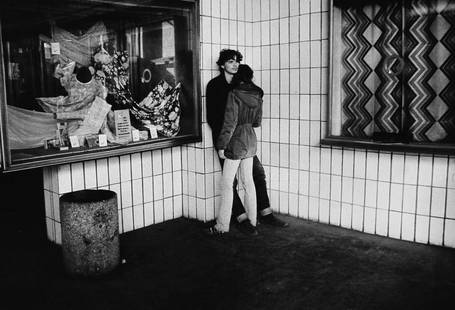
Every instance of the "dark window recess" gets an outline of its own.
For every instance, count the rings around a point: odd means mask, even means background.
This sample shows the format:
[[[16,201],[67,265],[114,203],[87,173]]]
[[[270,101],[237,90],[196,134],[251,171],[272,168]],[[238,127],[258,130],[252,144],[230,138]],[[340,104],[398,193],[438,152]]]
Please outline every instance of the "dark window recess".
[[[199,1],[109,1],[101,0],[19,1],[3,1],[0,5],[1,38],[0,53],[1,69],[0,73],[2,165],[5,170],[16,170],[119,155],[201,141],[201,127],[198,61]]]
[[[427,152],[453,152],[455,145],[455,43],[453,39],[455,31],[455,4],[449,1],[346,1],[334,0],[332,7],[330,79],[330,127],[328,137],[321,143],[371,147],[374,142],[380,147]]]

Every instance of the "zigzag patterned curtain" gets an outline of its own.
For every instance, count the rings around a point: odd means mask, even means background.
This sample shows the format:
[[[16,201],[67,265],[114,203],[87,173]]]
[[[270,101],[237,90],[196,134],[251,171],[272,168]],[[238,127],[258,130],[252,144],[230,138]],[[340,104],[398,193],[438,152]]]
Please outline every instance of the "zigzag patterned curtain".
[[[370,137],[376,134],[400,134],[408,136],[411,140],[419,142],[451,141],[455,139],[455,1],[444,0],[432,1],[413,0],[415,1],[375,3],[358,6],[346,6],[341,9],[341,28],[340,32],[342,43],[341,61],[342,67],[341,77],[342,107],[341,132],[342,136],[361,137]],[[404,59],[403,74],[395,74],[394,67],[401,65],[395,59]]]
[[[455,141],[455,1],[419,1],[410,1],[406,9],[407,26],[405,30],[407,55],[405,76],[406,82],[406,99],[409,105],[410,123],[410,133],[414,141]]]

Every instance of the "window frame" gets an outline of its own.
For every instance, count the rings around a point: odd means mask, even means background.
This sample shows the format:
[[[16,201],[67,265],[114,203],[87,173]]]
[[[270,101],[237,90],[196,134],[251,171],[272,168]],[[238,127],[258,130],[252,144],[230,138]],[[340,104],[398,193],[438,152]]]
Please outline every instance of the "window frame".
[[[333,20],[334,16],[333,12],[334,8],[334,0],[330,0],[329,7],[329,50],[328,61],[329,65],[328,78],[328,105],[326,117],[328,123],[326,128],[325,137],[320,140],[320,144],[323,146],[334,146],[352,148],[361,148],[397,152],[427,153],[428,154],[455,155],[455,143],[442,143],[404,142],[387,142],[375,140],[374,138],[358,138],[339,135],[339,136],[330,134],[333,132],[332,115],[335,105],[340,110],[342,102],[333,102],[333,88],[334,84],[333,80],[334,76],[333,70],[334,58],[333,44],[334,36],[334,24]],[[405,115],[401,117],[406,122],[409,116]],[[404,100],[402,96],[402,105]],[[403,131],[400,135],[404,135]],[[405,125],[402,129],[408,126]]]
[[[202,127],[201,82],[199,64],[200,16],[200,0],[180,0],[162,1],[150,0],[144,3],[136,0],[121,1],[117,0],[107,1],[99,1],[87,0],[86,3],[97,2],[114,6],[118,9],[126,6],[145,7],[153,9],[189,9],[189,48],[192,52],[192,66],[193,82],[191,86],[193,89],[193,102],[192,107],[195,118],[190,121],[194,122],[194,129],[191,133],[178,135],[174,137],[160,137],[157,139],[132,142],[125,145],[109,145],[105,147],[73,149],[69,151],[61,151],[54,154],[36,155],[30,158],[14,159],[13,161],[8,139],[7,98],[5,60],[5,55],[2,35],[3,33],[1,19],[0,22],[0,172],[16,171],[71,163],[98,159],[178,146],[190,143],[202,142]]]

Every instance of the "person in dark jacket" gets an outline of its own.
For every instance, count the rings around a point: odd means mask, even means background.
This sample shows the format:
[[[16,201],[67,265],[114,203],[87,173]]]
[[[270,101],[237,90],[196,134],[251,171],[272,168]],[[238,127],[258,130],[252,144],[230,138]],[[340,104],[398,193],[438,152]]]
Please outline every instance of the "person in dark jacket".
[[[209,81],[206,90],[206,99],[207,121],[212,130],[212,137],[216,149],[216,143],[222,127],[228,94],[234,87],[236,82],[233,78],[238,69],[239,64],[242,60],[242,54],[236,50],[228,49],[223,49],[220,53],[217,62],[221,74]],[[278,227],[285,227],[289,225],[273,215],[267,190],[266,177],[263,167],[257,156],[253,156],[253,179],[255,183],[258,219],[260,223],[272,225]],[[235,179],[233,186],[233,207],[232,214],[238,224],[238,227],[244,232],[250,234],[256,234],[257,232],[247,219],[245,210],[236,190],[237,184]],[[220,159],[222,167],[224,159]]]
[[[228,94],[222,127],[216,143],[216,147],[220,158],[224,160],[222,177],[221,182],[221,203],[215,225],[212,228],[212,232],[219,233],[229,232],[233,198],[232,186],[236,174],[238,170],[245,188],[245,203],[247,218],[251,225],[255,227],[257,223],[256,192],[252,174],[253,170],[253,158],[256,154],[257,148],[257,139],[253,127],[260,127],[262,119],[262,103],[263,91],[252,82],[253,72],[251,68],[247,65],[239,65],[235,78],[239,81],[238,85]]]

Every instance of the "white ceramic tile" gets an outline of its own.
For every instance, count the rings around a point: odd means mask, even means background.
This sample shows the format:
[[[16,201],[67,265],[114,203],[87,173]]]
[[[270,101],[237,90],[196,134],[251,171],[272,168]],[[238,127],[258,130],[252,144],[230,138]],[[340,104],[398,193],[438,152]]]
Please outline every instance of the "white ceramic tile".
[[[378,179],[381,181],[389,182],[391,177],[391,172],[390,174],[391,166],[391,154],[389,153],[379,153],[379,157],[378,166],[379,164],[378,171]]]
[[[260,3],[260,11],[258,7],[255,9],[260,12],[260,18],[262,21],[271,19],[270,18],[270,0],[261,0]]]
[[[315,40],[317,41],[311,41],[310,44],[310,62],[311,66],[316,67],[322,66],[321,65],[321,41],[319,40]]]
[[[418,163],[418,156],[414,155],[405,155],[404,170],[404,183],[409,184],[417,184]]]
[[[308,41],[310,38],[310,17],[307,13],[306,15],[301,15],[300,18],[300,32],[299,30],[300,37],[300,41]]]
[[[279,20],[279,43],[281,44],[285,44],[289,43],[289,18],[282,18],[280,19]]]
[[[279,44],[280,40],[279,36],[280,34],[279,24],[279,20],[271,20],[270,23],[270,44],[274,45],[275,44]],[[272,64],[274,59],[276,58],[273,58],[273,53],[272,55]]]
[[[162,161],[163,173],[168,173],[173,171],[172,162],[172,152],[171,148],[167,148],[162,150]],[[200,157],[198,158],[202,158],[204,157]]]
[[[366,169],[366,175],[367,179],[373,180],[377,180],[378,178],[378,166],[379,156],[377,152],[373,152],[367,151],[367,159],[366,164],[367,162]]]
[[[321,38],[323,39],[327,39],[329,36],[329,15],[327,12],[323,12],[322,14],[321,12]]]
[[[279,110],[280,110],[280,114],[279,115],[281,119],[288,120],[289,118],[289,95],[287,94],[283,94],[279,96],[280,105]],[[280,70],[283,71],[285,70]]]
[[[455,188],[455,157],[450,157],[449,160],[448,177],[448,185],[446,185],[450,188]]]
[[[318,121],[310,121],[310,145],[312,146],[319,147],[320,145],[321,133],[320,135],[321,129],[321,123]]]
[[[154,204],[151,202],[149,202],[144,204],[144,225],[147,226],[154,224]]]
[[[289,214],[289,194],[284,192],[280,192],[279,195],[280,202],[279,203],[279,213],[282,214]]]
[[[341,175],[342,173],[342,162],[343,154],[341,149],[332,149],[332,155],[331,168],[332,174]]]
[[[447,220],[445,221],[444,240],[444,245],[450,247],[454,248],[455,246],[455,220]]]
[[[196,218],[196,198],[192,196],[189,196],[188,199],[188,217],[194,219]]]
[[[144,209],[143,205],[132,206],[133,218],[134,230],[144,227]]]
[[[250,23],[245,23],[245,44],[246,46],[243,53],[244,56],[248,56],[248,46],[251,45],[252,39],[253,39],[252,36],[253,31],[252,28],[252,24]],[[245,58],[242,60],[246,63],[248,63],[247,58]]]
[[[289,93],[290,86],[289,79],[289,71],[290,70],[286,69],[284,70],[280,70],[279,74],[280,74],[279,88],[280,94],[284,94],[288,95]],[[286,52],[280,54],[281,61],[280,62],[280,66],[283,68],[288,68],[289,66],[289,54],[288,45],[284,46],[281,46],[280,49],[286,51]]]
[[[445,212],[446,198],[446,189],[444,188],[433,187],[432,189],[431,200],[431,216],[444,217]]]
[[[364,210],[364,216],[363,231],[367,233],[373,234],[375,233],[376,219],[376,210],[372,208],[365,207]]]
[[[141,154],[139,153],[135,153],[131,155],[131,175],[132,179],[135,179],[142,178],[142,163]]]
[[[405,158],[403,154],[397,153],[393,153],[392,156],[392,160],[391,165],[392,163],[391,176],[391,181],[397,183],[403,183],[404,181],[404,177],[403,173],[404,169],[404,160]]]
[[[238,10],[237,5],[238,5],[237,1],[229,1],[229,19],[236,20],[238,19],[238,15],[237,14]]]
[[[298,15],[299,15],[299,0],[290,0],[289,3],[289,8],[290,14],[291,16]]]
[[[365,189],[366,183],[365,179],[362,179],[354,178],[353,183],[353,203],[357,205],[362,206],[365,204]]]
[[[320,0],[313,0],[309,1],[310,3],[310,12],[317,12],[321,11],[321,2],[325,1],[324,0],[318,1]]]
[[[301,218],[308,219],[309,207],[309,200],[308,196],[300,195],[299,194],[298,212],[298,217]]]
[[[329,200],[330,198],[330,186],[331,182],[330,175],[328,174],[320,174],[320,192],[319,194],[320,198]]]
[[[71,165],[71,175],[72,191],[76,191],[81,190],[85,188],[84,175],[83,163],[74,163],[72,164]]]
[[[120,183],[115,183],[117,184],[110,184],[108,189],[116,193],[117,199],[117,206],[119,210],[122,208],[122,196]]]
[[[347,203],[342,203],[341,206],[341,226],[345,228],[350,229],[352,228],[352,205]]]
[[[281,144],[279,145],[280,149],[280,155],[279,153],[280,159],[279,164],[281,167],[285,167],[288,168],[289,166],[289,144]]]
[[[390,186],[390,210],[401,212],[402,208],[403,198],[403,185],[401,184],[392,183]]]
[[[308,195],[309,191],[309,172],[307,171],[299,171],[299,194],[304,195]]]
[[[416,209],[416,205],[417,187],[414,185],[409,185],[405,184],[403,187],[403,212],[414,214]]]
[[[220,5],[221,0],[212,0],[211,3],[211,15],[215,17],[220,17],[220,13],[221,3]]]
[[[271,153],[270,164],[273,166],[279,166],[280,161],[279,150],[279,144],[275,143],[271,143],[270,145]]]
[[[448,218],[455,219],[455,189],[448,188],[447,191],[446,213],[446,217]]]
[[[321,45],[321,66],[324,67],[328,67],[329,59],[329,45],[328,40],[322,40]]]
[[[292,16],[294,17],[289,18],[289,42],[298,42],[300,37],[299,36],[299,20],[300,20],[299,16]]]
[[[431,188],[427,186],[418,186],[417,189],[418,190],[417,197],[417,214],[422,215],[428,215],[430,214],[431,194]]]
[[[62,165],[58,166],[58,193],[61,194],[69,192],[73,191],[72,190],[72,185],[71,181],[72,176],[71,171],[71,167],[68,163],[68,165]]]
[[[84,168],[84,176],[85,188],[88,189],[93,189],[97,187],[96,167],[96,164],[94,160],[89,160],[91,161],[85,161],[83,166]]]
[[[442,187],[446,187],[447,181],[448,157],[434,157],[433,166],[433,173],[432,184],[433,186]]]
[[[153,178],[153,189],[154,191],[153,196],[155,201],[163,199],[163,175],[158,175]]]
[[[129,155],[125,155],[120,157],[120,180],[123,182],[131,180],[131,156]]]
[[[222,45],[226,45],[226,49],[229,45],[229,20],[223,19],[221,19],[220,22],[220,42]]]
[[[422,243],[426,243],[428,242],[429,234],[429,218],[430,217],[417,215],[416,218],[415,239],[416,242]]]
[[[225,1],[221,0],[220,11],[220,17],[223,18],[229,18],[229,5],[230,1]]]
[[[415,225],[415,216],[416,215],[412,214],[403,213],[402,215],[401,238],[404,240],[410,241],[414,241]]]
[[[172,178],[173,174],[172,172],[170,173],[165,173],[162,175],[163,179],[163,197],[166,198],[167,198],[173,195],[173,180]]]
[[[309,197],[309,210],[308,216],[310,220],[314,221],[318,221],[319,217],[319,199],[316,197]]]
[[[211,15],[211,0],[202,0],[200,1],[201,11],[201,15],[207,15],[205,16]]]
[[[62,237],[61,224],[58,222],[54,222],[55,240],[56,244],[62,245]]]
[[[359,206],[357,205],[353,205],[352,208],[352,229],[359,230],[357,231],[362,231],[363,229],[363,221],[364,207]]]
[[[289,16],[289,0],[280,0],[279,15],[281,18]]]
[[[298,196],[299,195],[290,193],[289,196],[289,215],[293,216],[294,217],[298,217]]]
[[[246,43],[245,22],[237,22],[237,44],[240,46],[244,46]]]
[[[289,143],[296,145],[299,143],[299,121],[297,120],[290,120],[289,123]],[[292,112],[291,113],[292,115]],[[292,157],[292,154],[291,155]]]
[[[342,202],[348,203],[352,203],[353,201],[353,178],[351,177],[342,177]]]
[[[181,170],[182,168],[182,163],[181,165],[182,158],[181,147],[177,146],[179,147],[173,147],[172,150],[172,170],[174,171]]]
[[[366,179],[365,192],[365,205],[372,208],[376,208],[377,204],[378,186],[378,182],[376,181]]]
[[[161,174],[163,173],[162,158],[162,154],[161,150],[156,150],[152,151],[152,159],[153,171],[153,175]],[[190,149],[194,151],[194,148],[188,148]],[[194,165],[193,168],[194,170]]]
[[[211,21],[211,42],[214,44],[220,44],[221,42],[220,35],[221,37],[221,20],[216,18],[212,18]],[[218,54],[220,49],[218,48],[215,50],[212,49],[212,54],[213,60],[217,58]]]
[[[384,236],[387,236],[388,230],[388,212],[387,210],[377,209],[376,212],[376,234]]]
[[[164,209],[163,200],[159,200],[154,202],[154,215],[155,223],[160,223],[164,221]]]
[[[142,179],[143,198],[144,203],[145,202],[149,202],[153,201],[153,187],[152,178],[150,177],[146,177]]]
[[[316,147],[310,147],[310,171],[319,172],[320,170],[320,148]]]
[[[280,0],[270,0],[270,19],[274,19],[279,17],[279,10],[280,6],[279,4]]]
[[[153,173],[152,168],[152,159],[151,151],[147,151],[142,153],[141,166],[142,173],[142,177],[150,177],[152,174]]]
[[[299,59],[300,67],[303,68],[309,68],[311,65],[310,59],[311,61],[310,55],[311,57],[310,50],[310,41],[299,42],[300,48]]]
[[[329,200],[321,199],[319,201],[319,222],[327,224],[329,223],[330,215],[330,202]]]
[[[60,216],[60,202],[59,200],[61,196],[60,196],[56,193],[52,193],[52,212],[53,218],[55,221],[60,222],[61,221]]]
[[[395,212],[391,211],[389,214],[389,224],[388,229],[389,227],[388,235],[389,237],[399,239],[401,238],[401,230],[402,216],[400,212]]]
[[[354,173],[354,154],[353,150],[348,149],[344,149],[342,155],[343,153],[342,164],[342,175],[344,176],[353,177]]]
[[[171,197],[169,198],[165,198],[163,202],[164,218],[165,221],[173,219],[174,215],[173,204],[173,198]]]
[[[312,197],[319,197],[319,189],[320,183],[319,185],[320,173],[310,172],[309,177],[311,181],[309,183],[309,196]]]
[[[319,120],[322,118],[320,117],[321,111],[321,96],[319,95],[310,95],[310,114],[311,120]]]
[[[131,208],[122,209],[122,218],[123,228],[123,232],[128,232],[134,230],[133,210],[133,208],[129,207]]]
[[[143,183],[142,179],[136,179],[132,181],[132,195],[133,205],[135,206],[143,203],[144,202],[143,193]]]
[[[432,161],[433,163],[432,157],[428,156],[421,156],[420,159],[419,163],[418,178],[418,184],[421,185],[425,185],[430,186],[432,181]]]
[[[123,209],[130,207],[133,205],[132,190],[132,183],[131,181],[127,181],[125,182],[121,182],[120,186],[121,192],[121,199],[122,203],[121,204]]]
[[[293,69],[289,70],[289,80],[290,78],[289,86],[289,93],[295,95],[299,93],[300,82],[300,78],[299,73],[300,75],[300,70],[298,69]],[[290,56],[297,61],[298,61],[298,57]]]
[[[317,40],[321,39],[321,25],[322,27],[321,20],[321,14],[319,13],[313,13],[311,14],[310,15],[310,39],[313,40]]]
[[[366,168],[366,152],[363,150],[355,150],[354,153],[354,176],[357,178],[365,178]]]
[[[306,146],[310,144],[310,122],[308,121],[300,121],[299,128],[299,137],[300,145],[304,145]]]
[[[340,225],[341,217],[341,203],[338,201],[332,201],[334,200],[330,201],[330,224],[335,225]]]
[[[177,195],[179,196],[173,196],[173,218],[179,218],[183,216],[182,201],[182,195]]]
[[[279,209],[280,205],[279,207],[280,202],[279,191],[272,190],[270,194],[269,195],[271,203],[271,207],[273,211],[279,213],[280,210]]]
[[[310,94],[320,94],[321,92],[321,69],[319,68],[311,68],[310,71]]]
[[[314,78],[311,76],[310,78],[310,69],[307,68],[306,70],[305,68],[300,70],[300,92],[303,94],[310,94],[310,86],[312,85],[312,81],[310,79]]]
[[[387,210],[389,209],[390,199],[390,183],[386,182],[378,182],[378,196],[377,207],[380,209]]]
[[[202,42],[209,43],[207,42],[211,42],[211,31],[210,33],[211,27],[211,19],[210,17],[202,16],[201,19],[201,30],[202,34],[201,39],[202,37]]]
[[[330,148],[321,148],[320,151],[320,170],[323,174],[324,173],[330,174],[331,172],[332,156],[332,152]]]
[[[252,33],[253,37],[252,44],[253,47],[259,47],[261,44],[261,40],[262,36],[261,31],[261,23],[257,22],[259,23],[253,23],[252,28]],[[253,69],[255,69],[254,63],[255,59],[253,54]],[[236,44],[232,42],[231,42],[231,44]]]
[[[429,243],[435,245],[442,245],[443,243],[443,235],[444,229],[443,225],[444,223],[443,219],[440,218],[430,217],[430,224],[429,239]]]
[[[341,176],[337,175],[332,175],[331,178],[331,195],[330,199],[334,201],[341,201],[341,191],[342,189]]]

